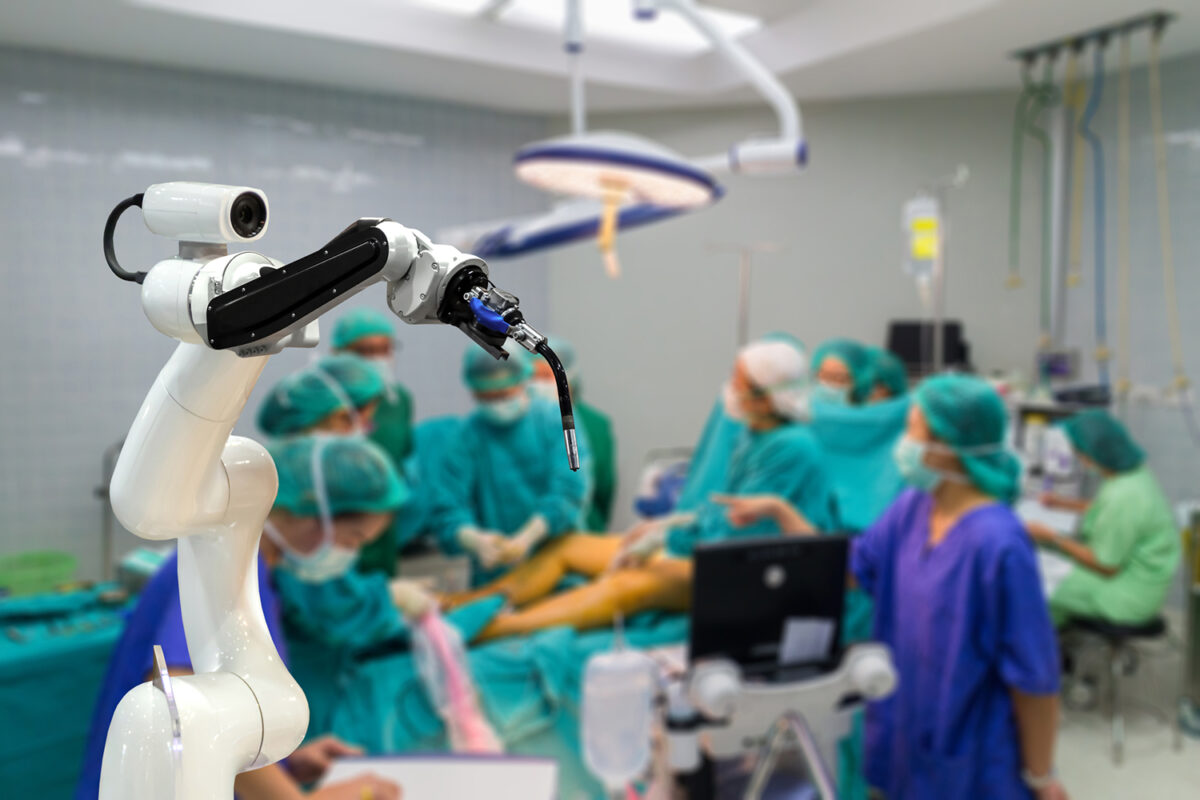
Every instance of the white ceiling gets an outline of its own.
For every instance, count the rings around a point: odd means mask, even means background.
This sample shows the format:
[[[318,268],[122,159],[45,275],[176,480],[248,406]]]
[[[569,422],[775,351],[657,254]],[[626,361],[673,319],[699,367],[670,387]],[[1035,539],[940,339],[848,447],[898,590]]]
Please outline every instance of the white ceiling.
[[[0,4],[0,42],[168,66],[435,98],[516,111],[564,113],[566,102],[565,63],[560,37],[555,33],[451,15],[400,0],[340,0],[336,3],[268,0],[3,0]],[[803,100],[1005,88],[1017,84],[1017,70],[1007,54],[1018,48],[1158,9],[1180,14],[1163,41],[1164,56],[1200,50],[1200,1],[1166,0],[1150,7],[1130,0],[706,0],[712,5],[761,17],[765,24],[742,41]],[[738,104],[755,100],[738,75],[714,52],[682,57],[608,42],[591,42],[585,54],[589,105],[594,111]],[[1145,59],[1144,35],[1136,40],[1135,60]],[[591,3],[629,0],[583,0]]]

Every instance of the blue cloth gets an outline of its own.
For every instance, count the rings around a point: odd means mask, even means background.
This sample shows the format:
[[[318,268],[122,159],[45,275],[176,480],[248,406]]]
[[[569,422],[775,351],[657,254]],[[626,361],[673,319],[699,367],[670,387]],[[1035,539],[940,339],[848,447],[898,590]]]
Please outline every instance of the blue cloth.
[[[551,628],[526,637],[516,637],[469,648],[466,656],[482,708],[509,753],[554,758],[559,766],[559,796],[567,798],[606,796],[582,763],[579,733],[583,666],[591,655],[614,647],[613,631],[576,632],[568,628]],[[332,733],[358,744],[372,754],[447,750],[448,746],[442,721],[429,701],[409,653],[405,652],[362,661],[346,688],[333,720]],[[642,648],[685,642],[688,622],[686,615],[650,613],[630,617],[626,630],[629,645]],[[492,598],[474,604],[473,620],[447,615],[468,641],[502,605],[502,599]]]
[[[1042,695],[1058,692],[1059,664],[1056,640],[1041,586],[1032,543],[1012,510],[999,504],[977,508],[961,518],[936,547],[927,546],[932,497],[924,492],[906,490],[878,522],[854,542],[851,561],[853,574],[876,602],[875,638],[891,648],[900,679],[895,695],[869,707],[866,738],[868,780],[891,800],[942,800],[950,798],[1030,800],[1033,796],[1020,779],[1022,765],[1010,690]]]
[[[92,712],[110,654],[120,636],[127,608],[106,604],[101,595],[118,587],[113,584],[101,584],[88,589],[0,599],[0,689],[0,788],[6,798],[70,798],[78,782]]]
[[[821,447],[804,425],[786,424],[764,433],[744,429],[733,452],[724,484],[717,489],[720,493],[735,495],[771,494],[784,498],[802,513],[818,530],[829,531],[837,527],[835,499],[823,469]],[[698,515],[694,523],[673,528],[668,532],[666,544],[668,552],[675,557],[689,557],[696,544],[738,538],[779,534],[778,526],[770,519],[742,528],[734,528],[727,519],[727,508],[706,498],[692,510]]]
[[[836,497],[840,521],[845,528],[855,532],[864,530],[877,520],[905,487],[892,457],[895,444],[904,431],[909,407],[909,399],[899,398],[865,406],[849,406],[817,402],[813,404],[810,429],[820,444],[824,458],[823,464]]]
[[[397,534],[397,546],[402,549],[411,542],[426,536],[435,535],[436,489],[445,481],[444,468],[445,454],[452,449],[461,425],[460,417],[447,415],[424,420],[413,427],[413,442],[412,453],[403,463],[402,476],[412,489],[412,494],[406,503],[396,512],[393,527]]]
[[[130,613],[121,637],[114,648],[93,715],[81,778],[76,793],[77,800],[94,800],[98,793],[101,764],[108,728],[117,705],[127,692],[145,681],[153,663],[153,644],[161,645],[168,667],[191,669],[191,662],[184,631],[180,602],[177,563],[177,554],[173,553],[163,564],[146,586],[137,604]],[[258,583],[264,615],[275,646],[286,664],[288,655],[282,634],[279,604],[270,582],[266,564],[260,557],[258,561]]]
[[[536,513],[545,518],[551,537],[581,529],[590,491],[587,466],[574,473],[569,469],[564,449],[561,419],[558,406],[533,396],[527,413],[511,425],[495,425],[476,411],[466,417],[443,457],[441,486],[435,487],[434,525],[441,547],[450,554],[461,552],[457,533],[464,525],[512,536]],[[579,437],[581,463],[589,459],[585,435]],[[498,573],[485,573],[476,563],[475,580],[481,583]]]
[[[408,637],[408,627],[392,601],[388,586],[389,577],[379,572],[366,574],[353,571],[325,582],[313,583],[301,581],[284,568],[274,570],[273,577],[279,597],[287,643],[292,659],[290,666],[293,675],[306,694],[310,708],[309,730],[312,735],[321,735],[329,730],[332,716],[356,654],[385,640]]]
[[[740,436],[746,429],[745,424],[733,419],[725,414],[722,401],[719,396],[708,418],[692,455],[685,484],[676,506],[678,511],[691,511],[704,503],[713,492],[720,491],[727,481],[729,464]]]

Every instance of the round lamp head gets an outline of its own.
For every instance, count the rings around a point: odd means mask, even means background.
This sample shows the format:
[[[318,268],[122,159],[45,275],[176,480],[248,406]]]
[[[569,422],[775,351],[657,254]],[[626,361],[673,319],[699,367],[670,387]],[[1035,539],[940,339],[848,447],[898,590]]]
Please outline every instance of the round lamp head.
[[[615,196],[625,202],[671,208],[693,208],[708,204],[721,195],[721,188],[710,174],[668,148],[633,134],[609,131],[559,137],[527,145],[515,155],[514,166],[518,178],[542,190],[562,195],[610,200]]]

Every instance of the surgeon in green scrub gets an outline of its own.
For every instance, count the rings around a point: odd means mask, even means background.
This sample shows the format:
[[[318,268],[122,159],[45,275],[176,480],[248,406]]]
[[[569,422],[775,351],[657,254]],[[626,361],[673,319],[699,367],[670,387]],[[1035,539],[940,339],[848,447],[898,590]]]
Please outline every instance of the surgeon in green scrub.
[[[1181,557],[1180,536],[1169,503],[1153,473],[1145,466],[1145,455],[1121,423],[1102,410],[1089,410],[1068,418],[1062,426],[1080,462],[1098,471],[1103,479],[1097,495],[1090,503],[1052,495],[1042,497],[1045,504],[1084,513],[1078,538],[1066,537],[1038,523],[1026,525],[1038,544],[1054,548],[1075,562],[1072,570],[1050,596],[1050,608],[1056,624],[1064,624],[1074,617],[1097,618],[1120,624],[1137,624],[1149,621],[1160,612]]]
[[[338,319],[332,331],[332,346],[335,353],[349,353],[359,357],[375,368],[383,382],[384,390],[373,417],[373,426],[368,435],[391,459],[394,466],[403,473],[405,464],[413,450],[413,402],[410,392],[396,380],[395,358],[398,347],[394,325],[389,315],[372,308],[358,308],[350,311]],[[358,568],[365,572],[380,571],[393,576],[396,571],[398,550],[411,538],[412,532],[401,530],[407,516],[399,514],[392,527],[378,540],[364,549]]]
[[[375,414],[374,425],[370,438],[382,447],[399,467],[412,452],[413,405],[410,393],[396,380],[395,355],[398,349],[394,326],[387,314],[370,308],[361,308],[349,312],[340,318],[334,326],[332,337],[332,348],[339,353],[351,353],[364,359],[376,369],[384,383],[384,395]]]
[[[589,473],[592,483],[591,501],[585,511],[584,525],[588,531],[607,531],[617,488],[616,461],[616,445],[609,417],[583,400],[582,382],[579,373],[575,348],[569,341],[556,337],[550,337],[549,344],[561,361],[568,377],[575,416],[586,436],[590,451]],[[533,376],[529,386],[532,393],[557,405],[558,399],[557,384],[548,363],[543,359],[535,359]]]
[[[813,387],[813,400],[818,403],[836,405],[860,405],[868,401],[874,385],[873,359],[867,346],[847,338],[834,338],[824,342],[815,350],[811,364],[811,372],[815,383]]]

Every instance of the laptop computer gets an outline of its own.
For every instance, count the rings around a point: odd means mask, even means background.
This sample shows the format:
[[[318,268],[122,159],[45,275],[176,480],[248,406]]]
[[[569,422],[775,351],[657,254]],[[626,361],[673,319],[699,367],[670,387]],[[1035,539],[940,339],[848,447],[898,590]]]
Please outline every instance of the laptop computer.
[[[691,662],[711,658],[726,658],[738,664],[745,677],[768,681],[795,680],[827,672],[837,666],[841,653],[840,640],[847,585],[849,538],[844,536],[739,539],[696,547],[694,555],[689,656]]]

